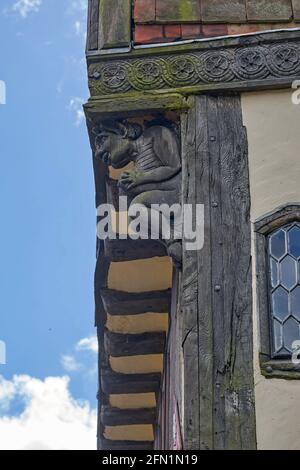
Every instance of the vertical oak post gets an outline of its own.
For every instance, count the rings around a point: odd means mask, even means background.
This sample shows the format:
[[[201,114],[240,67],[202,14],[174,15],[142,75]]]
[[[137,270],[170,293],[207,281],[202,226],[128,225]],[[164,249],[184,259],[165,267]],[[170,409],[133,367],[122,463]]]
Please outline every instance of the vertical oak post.
[[[243,125],[240,98],[236,95],[226,96],[201,96],[190,98],[191,110],[182,118],[183,204],[205,204],[205,235],[204,248],[199,251],[186,251],[184,242],[182,288],[183,342],[185,378],[184,391],[184,444],[186,449],[255,449],[256,445],[252,346],[252,285],[251,262],[250,199],[248,168],[248,149],[246,131]]]

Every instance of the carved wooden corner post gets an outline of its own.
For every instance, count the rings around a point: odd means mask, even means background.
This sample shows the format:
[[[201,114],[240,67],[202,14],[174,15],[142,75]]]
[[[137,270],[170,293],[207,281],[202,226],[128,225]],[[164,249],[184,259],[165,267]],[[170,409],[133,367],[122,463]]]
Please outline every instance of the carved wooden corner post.
[[[218,96],[204,95],[190,96],[181,115],[181,157],[175,132],[154,120],[143,127],[132,119],[128,121],[121,119],[100,120],[97,128],[93,127],[95,168],[100,165],[105,175],[107,164],[118,170],[133,161],[135,169],[123,172],[111,196],[109,187],[104,201],[114,200],[121,194],[127,195],[131,204],[143,204],[148,208],[153,204],[175,204],[181,200],[183,209],[187,203],[195,210],[198,203],[204,205],[204,245],[202,249],[189,250],[185,238],[183,244],[182,274],[177,288],[181,303],[181,312],[172,347],[175,357],[183,356],[183,393],[181,407],[183,445],[185,449],[255,449],[256,444],[252,344],[252,285],[251,262],[250,199],[248,172],[248,149],[246,131],[243,125],[240,98],[236,93]],[[106,249],[98,258],[99,271],[96,276],[99,292],[106,288],[105,254],[114,257],[107,243]],[[113,344],[113,336],[106,333],[101,368],[105,371],[108,364],[104,358],[117,352],[120,347]],[[139,346],[127,341],[126,354],[143,351],[147,343]],[[163,350],[163,337],[147,342],[149,351],[159,345],[159,351]],[[172,245],[170,254],[177,265],[181,263],[181,244],[175,244],[180,253],[172,251]],[[150,256],[159,248],[145,245],[142,257],[146,257],[145,250],[149,250]],[[139,258],[138,251],[127,254],[127,259]],[[179,372],[174,380],[181,380]],[[100,331],[105,327],[100,323]],[[126,241],[129,251],[131,245]]]
[[[240,99],[238,95],[216,97],[210,96],[196,96],[190,98],[191,109],[182,119],[183,204],[204,204],[205,216],[204,224],[205,230],[204,248],[200,251],[186,251],[184,242],[182,285],[183,341],[184,369],[184,440],[186,449],[256,449],[252,343],[252,310],[250,200],[248,173],[248,155],[246,131],[243,126]]]

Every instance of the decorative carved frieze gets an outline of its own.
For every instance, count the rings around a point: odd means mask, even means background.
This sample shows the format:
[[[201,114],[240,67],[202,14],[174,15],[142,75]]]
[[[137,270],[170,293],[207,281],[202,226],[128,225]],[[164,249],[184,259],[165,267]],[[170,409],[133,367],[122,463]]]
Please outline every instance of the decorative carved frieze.
[[[129,58],[100,61],[91,63],[88,70],[89,76],[89,85],[92,96],[100,96],[118,93],[135,92],[188,88],[197,86],[202,89],[222,84],[231,84],[232,88],[240,86],[241,82],[252,82],[264,80],[292,79],[300,76],[300,43],[296,41],[283,41],[279,43],[273,43],[249,45],[242,45],[235,47],[226,47],[209,50],[176,53],[176,54],[142,57],[137,59]]]

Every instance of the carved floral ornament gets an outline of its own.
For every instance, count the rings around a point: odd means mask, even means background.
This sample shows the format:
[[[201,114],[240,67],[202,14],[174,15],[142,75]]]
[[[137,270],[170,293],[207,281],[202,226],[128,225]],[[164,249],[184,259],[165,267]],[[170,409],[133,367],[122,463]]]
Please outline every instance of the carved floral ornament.
[[[229,82],[270,78],[276,78],[293,77],[300,73],[300,45],[296,43],[285,43],[277,45],[261,46],[251,46],[209,51],[199,53],[175,55],[157,58],[129,59],[118,61],[111,61],[99,64],[90,64],[89,69],[89,82],[92,95],[103,95],[118,92],[126,92],[132,90],[150,90],[174,87],[180,87],[214,83]]]

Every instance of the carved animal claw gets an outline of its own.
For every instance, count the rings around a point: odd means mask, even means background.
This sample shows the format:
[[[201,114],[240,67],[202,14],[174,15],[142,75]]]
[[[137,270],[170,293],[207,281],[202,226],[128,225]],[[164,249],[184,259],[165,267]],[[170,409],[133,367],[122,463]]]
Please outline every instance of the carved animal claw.
[[[138,172],[132,171],[125,171],[121,176],[119,181],[119,185],[123,187],[127,190],[129,190],[137,186],[140,182],[140,175]]]

